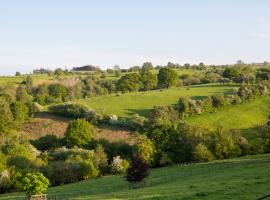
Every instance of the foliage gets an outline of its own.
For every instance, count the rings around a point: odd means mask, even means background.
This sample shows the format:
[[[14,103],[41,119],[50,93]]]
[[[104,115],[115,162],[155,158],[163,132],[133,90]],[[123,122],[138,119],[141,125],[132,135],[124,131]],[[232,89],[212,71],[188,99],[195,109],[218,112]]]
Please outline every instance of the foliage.
[[[168,68],[163,68],[159,70],[158,77],[158,86],[161,88],[169,88],[177,84],[176,83],[176,82],[178,78],[178,74],[177,73],[174,69]]]
[[[139,157],[135,157],[131,162],[131,163],[128,169],[127,168],[127,173],[125,177],[127,181],[132,183],[133,182],[140,182],[148,176],[149,176],[149,167],[147,163],[143,159]]]
[[[201,143],[200,143],[195,147],[194,152],[194,157],[196,161],[202,162],[206,162],[214,160],[214,157],[212,153],[207,147],[207,146]]]
[[[157,78],[156,74],[153,73],[153,72],[146,70],[142,70],[140,74],[141,75],[142,89],[142,90],[146,91],[155,89],[157,86]]]
[[[135,155],[136,155],[144,160],[146,163],[150,164],[154,159],[154,155],[155,151],[153,142],[145,136],[140,136],[137,140],[134,149]]]
[[[81,146],[85,145],[90,142],[90,141],[92,138],[92,134],[93,130],[92,126],[89,122],[84,119],[78,119],[70,122],[66,131],[65,136],[66,141],[68,146],[72,147],[73,146]]]
[[[6,133],[8,130],[8,129],[12,128],[13,124],[13,116],[11,111],[10,106],[6,99],[2,97],[0,97],[0,136],[2,133]]]
[[[117,157],[114,157],[111,163],[111,172],[114,174],[118,174],[126,172],[127,169],[129,164],[126,160],[120,158],[122,157],[118,156],[115,156]]]
[[[66,117],[75,118],[81,118],[85,117],[86,113],[89,111],[88,107],[84,106],[85,105],[75,104],[60,104],[58,105],[53,105],[49,107],[49,111],[55,114]]]
[[[96,148],[95,149],[93,160],[93,162],[96,168],[100,170],[101,172],[102,175],[106,169],[108,165],[108,161],[107,154],[105,152],[103,147],[101,146],[103,145],[98,144]]]
[[[29,120],[29,110],[27,106],[22,102],[20,102],[16,101],[11,104],[11,110],[13,115],[13,119],[19,124],[20,124],[27,120],[28,118]]]
[[[58,138],[56,135],[48,134],[50,135],[46,135],[36,140],[32,141],[32,143],[38,150],[45,151],[56,149],[62,146],[63,144],[63,143],[62,139]]]
[[[32,172],[34,173],[28,173],[24,176],[23,176],[19,182],[22,191],[26,192],[27,196],[38,195],[45,194],[50,183],[48,179],[41,173],[37,172]]]
[[[135,92],[140,90],[142,86],[142,85],[139,74],[135,73],[130,73],[123,76],[118,80],[117,85],[118,90],[125,92]]]

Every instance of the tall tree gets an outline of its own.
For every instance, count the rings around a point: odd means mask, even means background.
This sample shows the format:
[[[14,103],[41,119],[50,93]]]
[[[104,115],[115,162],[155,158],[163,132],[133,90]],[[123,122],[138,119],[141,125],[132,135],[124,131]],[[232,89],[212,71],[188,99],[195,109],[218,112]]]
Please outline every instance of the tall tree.
[[[173,86],[176,85],[178,77],[178,76],[177,72],[173,69],[169,68],[163,68],[159,70],[158,77],[158,86],[161,88],[168,88]]]

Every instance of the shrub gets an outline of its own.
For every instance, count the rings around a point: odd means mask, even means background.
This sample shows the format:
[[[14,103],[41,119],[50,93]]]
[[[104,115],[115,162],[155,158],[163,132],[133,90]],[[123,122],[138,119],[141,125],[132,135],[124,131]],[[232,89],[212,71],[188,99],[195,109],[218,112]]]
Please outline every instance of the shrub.
[[[123,173],[127,170],[128,166],[128,162],[125,160],[120,158],[122,157],[118,156],[115,156],[117,157],[114,157],[112,162],[111,163],[111,172],[114,174],[118,174]]]
[[[128,126],[131,128],[138,131],[142,131],[144,127],[145,123],[147,119],[144,117],[137,114],[134,114],[130,120],[129,119],[128,123],[129,121]]]
[[[161,124],[170,122],[174,122],[178,120],[179,118],[179,112],[172,106],[155,106],[151,111],[149,119],[151,124]]]
[[[162,152],[161,156],[159,160],[159,166],[168,166],[173,164],[173,162],[170,158],[168,154],[169,153]]]
[[[27,106],[22,102],[17,102],[19,101],[12,103],[11,105],[11,109],[13,116],[13,118],[19,125],[28,119],[29,119],[29,110]]]
[[[202,162],[206,162],[214,160],[214,157],[212,153],[204,144],[200,143],[195,147],[194,153],[194,157],[196,161]]]
[[[101,174],[104,174],[104,171],[105,173],[108,165],[108,160],[107,155],[104,150],[102,146],[103,145],[98,144],[96,148],[95,149],[93,160],[93,162],[96,168],[100,170]]]
[[[22,191],[26,192],[27,196],[38,195],[45,194],[50,183],[48,179],[41,173],[37,172],[33,172],[35,173],[28,173],[24,176],[23,176],[19,182],[20,186]]]
[[[72,147],[73,146],[82,146],[88,143],[89,143],[92,138],[93,128],[91,124],[87,121],[84,119],[78,119],[70,122],[66,131],[65,136],[66,141],[68,146]]]
[[[54,105],[49,107],[49,110],[55,114],[66,117],[70,117],[75,119],[77,118],[81,118],[85,117],[86,114],[89,109],[85,106],[78,104],[61,104],[59,105]]]
[[[223,94],[218,94],[220,95],[215,95],[211,96],[212,100],[212,106],[216,108],[220,107],[224,105],[225,105],[225,99]]]
[[[132,161],[128,169],[127,168],[127,173],[125,177],[128,182],[131,183],[137,183],[143,181],[148,175],[149,177],[149,167],[147,163],[142,159],[139,157],[135,157]]]
[[[145,136],[142,136],[138,138],[134,147],[135,155],[136,155],[143,159],[146,163],[150,164],[154,159],[154,152],[155,154],[154,146],[153,142]]]
[[[216,158],[221,159],[231,158],[237,156],[241,154],[241,150],[237,145],[235,141],[236,138],[233,137],[232,133],[229,132],[222,129],[223,128],[218,128],[216,132],[214,133],[213,144],[213,148],[214,146],[213,152]]]
[[[188,99],[184,97],[180,97],[178,101],[178,106],[179,114],[180,112],[183,116],[184,114],[189,112],[189,103]]]
[[[63,144],[63,140],[59,138],[55,135],[50,134],[45,136],[44,136],[36,140],[32,141],[32,143],[38,150],[45,151],[51,150],[61,147]]]

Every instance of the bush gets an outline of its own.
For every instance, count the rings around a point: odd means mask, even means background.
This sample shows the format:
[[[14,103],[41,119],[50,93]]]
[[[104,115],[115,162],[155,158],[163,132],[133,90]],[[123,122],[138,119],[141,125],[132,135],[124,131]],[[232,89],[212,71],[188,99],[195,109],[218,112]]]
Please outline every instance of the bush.
[[[195,147],[194,153],[194,157],[196,161],[202,162],[206,162],[214,160],[214,157],[212,153],[204,144],[200,143]]]
[[[139,157],[135,157],[132,161],[128,169],[127,168],[127,173],[125,177],[128,182],[131,183],[138,183],[144,181],[142,180],[148,176],[149,176],[149,167],[147,163],[142,159]]]
[[[73,119],[81,118],[85,117],[85,116],[89,109],[85,106],[78,104],[61,104],[59,105],[54,105],[49,107],[49,111],[50,111],[55,114],[66,117],[75,118]]]
[[[93,162],[96,168],[99,169],[101,174],[107,173],[106,172],[108,164],[108,160],[107,155],[104,150],[102,146],[103,145],[98,144],[96,148],[95,149],[93,160]]]
[[[59,138],[55,135],[49,134],[51,135],[47,135],[40,138],[36,140],[32,141],[32,143],[38,150],[45,151],[52,150],[60,147],[63,146],[63,140]]]
[[[154,159],[154,155],[155,151],[153,142],[145,136],[142,136],[138,138],[134,147],[134,151],[135,155],[136,155],[143,159],[146,163],[150,164]]]
[[[28,173],[24,176],[23,176],[19,182],[20,187],[22,191],[26,192],[27,196],[29,197],[33,195],[38,195],[45,194],[50,184],[49,180],[41,173],[37,172],[33,172],[35,173]]]
[[[74,147],[72,146],[77,146],[79,147],[85,145],[90,142],[90,141],[92,138],[93,128],[91,124],[87,121],[84,119],[78,119],[70,122],[67,129],[65,134],[65,138],[67,145],[67,146]]]
[[[215,108],[221,107],[221,106],[225,105],[225,99],[223,94],[218,94],[220,95],[215,95],[211,96],[212,100],[212,106]]]
[[[126,172],[127,169],[129,164],[128,163],[126,160],[123,159],[122,160],[120,156],[115,156],[117,157],[114,157],[112,162],[111,163],[111,172],[114,174],[120,174]]]

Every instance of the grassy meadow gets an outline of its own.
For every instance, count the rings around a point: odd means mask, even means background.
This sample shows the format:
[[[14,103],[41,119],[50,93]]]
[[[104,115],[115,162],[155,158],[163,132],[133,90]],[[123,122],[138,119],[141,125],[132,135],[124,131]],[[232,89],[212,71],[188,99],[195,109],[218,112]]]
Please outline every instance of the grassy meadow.
[[[216,94],[223,93],[227,94],[232,93],[237,86],[233,85],[205,84],[205,85],[192,86],[186,87],[177,87],[169,89],[148,91],[146,92],[128,93],[116,95],[116,94],[92,97],[91,98],[75,101],[78,103],[86,105],[100,112],[108,114],[115,114],[122,117],[129,117],[134,114],[137,113],[144,116],[148,116],[149,110],[156,106],[176,104],[180,96],[186,97],[190,97],[198,99],[202,98],[206,98],[208,96]]]
[[[134,189],[129,189],[127,184],[121,175],[117,176],[108,176],[91,180],[51,188],[47,191],[49,199],[72,199],[113,200],[135,199],[138,200],[194,200],[207,199],[230,200],[238,199],[253,200],[269,193],[270,178],[270,170],[265,166],[270,165],[270,155],[265,155],[251,156],[214,162],[195,164],[180,166],[174,166],[156,169],[152,169],[150,176],[146,179],[146,188]],[[22,193],[13,193],[11,194],[0,195],[0,199],[5,200],[20,200],[25,198]]]
[[[214,113],[204,113],[200,115],[189,117],[187,120],[189,124],[196,125],[204,126],[212,128],[222,127],[226,129],[239,129],[247,138],[252,139],[254,136],[254,128],[255,126],[263,124],[267,122],[270,111],[270,96],[268,95],[266,96],[257,98],[241,104],[235,105],[226,106],[216,110]]]

